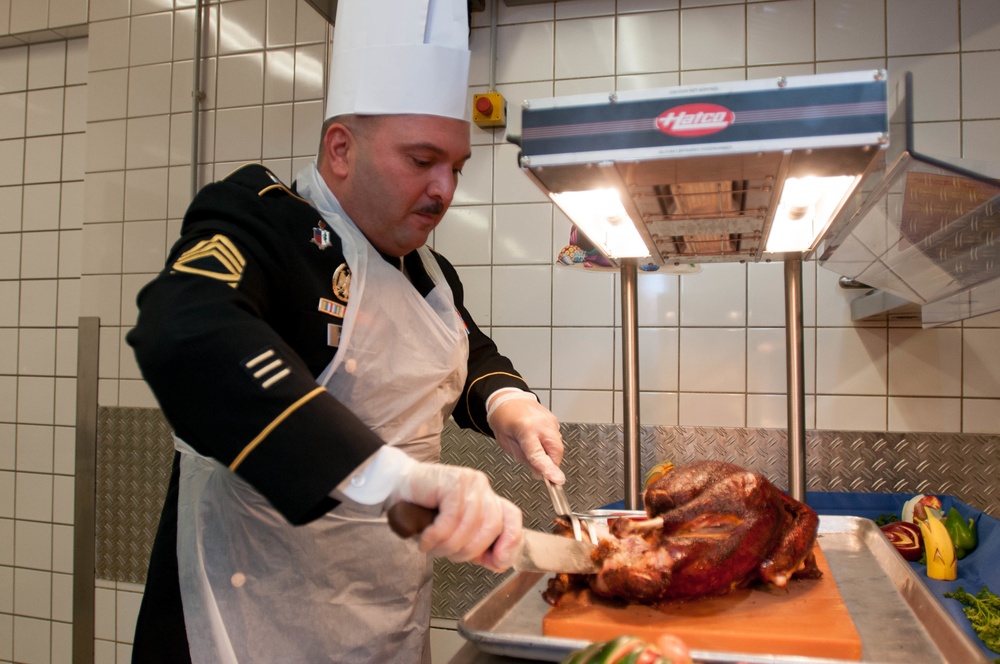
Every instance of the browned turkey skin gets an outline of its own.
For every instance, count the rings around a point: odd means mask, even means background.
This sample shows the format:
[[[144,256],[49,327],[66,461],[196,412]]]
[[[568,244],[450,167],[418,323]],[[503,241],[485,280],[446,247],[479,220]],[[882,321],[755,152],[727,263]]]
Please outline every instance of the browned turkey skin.
[[[723,594],[760,580],[783,587],[792,576],[814,578],[820,576],[812,551],[818,526],[818,515],[808,506],[785,495],[761,475],[726,462],[700,461],[676,468],[648,486],[643,497],[649,522],[620,519],[610,524],[612,537],[601,539],[593,556],[603,565],[600,572],[587,578],[591,589],[598,595],[649,604]]]

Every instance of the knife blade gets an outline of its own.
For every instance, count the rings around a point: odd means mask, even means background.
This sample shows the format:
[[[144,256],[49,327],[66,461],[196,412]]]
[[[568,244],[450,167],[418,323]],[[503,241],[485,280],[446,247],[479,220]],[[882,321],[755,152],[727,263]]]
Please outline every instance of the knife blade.
[[[588,574],[597,573],[601,567],[590,557],[596,545],[558,535],[527,529],[523,529],[524,540],[512,566],[517,570],[524,571]],[[418,535],[433,521],[438,511],[406,502],[401,502],[394,505],[387,510],[388,525],[396,534],[405,539]]]
[[[582,574],[594,574],[600,571],[600,566],[590,557],[596,547],[592,543],[579,541],[568,537],[526,529],[524,529],[524,543],[513,565],[514,568],[521,571],[559,572]]]

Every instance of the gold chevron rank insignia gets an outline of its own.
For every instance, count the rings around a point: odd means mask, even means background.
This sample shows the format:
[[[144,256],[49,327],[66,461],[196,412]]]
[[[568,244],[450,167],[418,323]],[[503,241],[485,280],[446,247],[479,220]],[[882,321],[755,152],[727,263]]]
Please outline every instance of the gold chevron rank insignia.
[[[217,234],[210,239],[201,241],[183,253],[172,266],[172,271],[201,275],[228,283],[231,287],[236,288],[240,280],[246,261],[238,249],[225,235]]]

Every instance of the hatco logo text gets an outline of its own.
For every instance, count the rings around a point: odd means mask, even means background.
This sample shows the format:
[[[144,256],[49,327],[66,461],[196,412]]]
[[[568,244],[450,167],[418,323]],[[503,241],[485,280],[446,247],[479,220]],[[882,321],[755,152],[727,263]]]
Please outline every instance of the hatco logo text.
[[[669,109],[656,118],[656,125],[659,130],[670,135],[684,137],[695,137],[719,132],[731,125],[736,115],[727,108],[713,104],[697,103],[679,106]]]

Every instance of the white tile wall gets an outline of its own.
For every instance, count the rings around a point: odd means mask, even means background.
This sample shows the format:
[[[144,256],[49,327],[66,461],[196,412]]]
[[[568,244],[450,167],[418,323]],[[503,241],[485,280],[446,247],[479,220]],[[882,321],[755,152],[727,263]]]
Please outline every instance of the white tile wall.
[[[639,327],[637,336],[638,368],[640,392],[674,392],[678,391],[679,373],[679,342],[680,333],[677,327]],[[616,328],[615,341],[615,390],[622,390],[622,345],[620,328]],[[648,419],[652,424],[656,419]]]
[[[36,570],[45,570],[50,569],[52,556],[52,524],[24,521],[17,521],[14,536],[14,555],[13,564],[21,568],[30,568]]]
[[[917,329],[889,329],[889,360],[888,389],[890,395],[957,397],[962,393],[962,329],[954,327],[927,330]]]
[[[45,29],[48,25],[48,4],[44,2],[33,2],[29,0],[11,0],[10,7],[10,21],[9,28],[12,33],[28,32]]]
[[[812,0],[783,0],[778,2],[756,3],[747,6],[747,64],[752,65],[803,62],[811,62],[814,58],[814,17]]]
[[[965,330],[963,337],[963,360],[964,394],[970,397],[1000,398],[1000,356],[996,353],[997,344],[1000,340],[1000,330],[992,328]]]
[[[555,79],[602,76],[614,74],[615,36],[614,38],[615,24],[613,17],[597,17],[584,19],[558,21],[555,37]]]
[[[960,5],[961,13],[961,34],[963,50],[994,50],[1000,38],[1000,6],[991,0],[963,0]]]
[[[521,367],[522,375],[532,389],[548,388],[551,386],[552,362],[552,333],[549,328],[539,327],[532,328],[522,327],[499,327],[493,326],[491,336],[501,352],[508,356],[516,366]]]
[[[552,266],[497,266],[493,268],[492,305],[492,325],[511,326],[551,325],[551,300]]]
[[[888,59],[890,82],[894,81],[906,71],[913,72],[914,88],[913,102],[915,121],[939,121],[956,120],[961,118],[960,107],[961,96],[960,57],[953,53],[899,57]]]
[[[679,387],[682,392],[746,392],[746,338],[747,332],[745,328],[707,328],[681,327],[680,332],[680,354]]]
[[[129,67],[134,67],[170,61],[172,53],[172,34],[173,22],[171,14],[166,12],[134,17],[131,22],[129,53]]]
[[[737,263],[705,265],[700,273],[685,276],[681,281],[681,293],[680,324],[687,326],[721,326],[744,325],[746,320],[746,266]]]
[[[493,205],[494,223],[492,244],[493,248],[492,261],[497,264],[548,264],[552,259],[554,247],[552,240],[552,205],[547,203],[539,204]],[[446,230],[439,227],[439,231]]]
[[[264,81],[263,75],[264,67],[264,52],[256,52],[220,57],[218,61],[218,74],[217,103],[219,108],[246,106],[259,103],[262,98]]]
[[[842,396],[816,394],[816,429],[840,429],[848,431],[856,430],[861,431],[876,431],[885,430],[887,426],[886,397]]]
[[[638,312],[637,321],[639,326],[677,326],[679,321],[679,298],[680,282],[687,278],[664,274],[651,274],[642,274],[637,285],[637,308]],[[616,279],[616,301],[615,305],[616,325],[621,325],[620,281]]]
[[[688,393],[682,392],[679,396],[679,418],[681,422],[694,426],[733,427],[740,427],[745,426],[745,418],[744,395],[719,393],[706,394]]]
[[[962,110],[964,118],[995,118],[997,114],[997,105],[995,96],[988,93],[991,87],[995,90],[1000,83],[1000,53],[994,51],[966,53],[961,56],[962,76]]]
[[[966,158],[989,162],[1000,150],[1000,139],[997,134],[1000,130],[1000,121],[992,120],[979,122],[964,122],[963,147],[963,154]]]
[[[866,0],[819,0],[816,4],[816,23],[823,28],[816,30],[816,60],[831,60],[850,59],[862,57],[881,57],[885,52],[885,12],[883,3]]]
[[[73,415],[74,381],[56,378],[56,371],[75,375],[76,300],[67,298],[62,309],[73,314],[57,321],[59,285],[78,291],[81,253],[79,240],[82,215],[86,114],[87,56],[84,39],[18,47],[0,52],[0,106],[5,126],[4,143],[6,157],[17,155],[21,164],[4,170],[1,199],[5,213],[0,235],[0,252],[6,260],[0,279],[0,293],[9,314],[0,319],[3,344],[0,395],[6,402],[0,410],[4,441],[0,449],[0,467],[7,469],[0,492],[0,537],[5,541],[0,550],[0,661],[69,662],[71,610],[72,529],[54,523],[72,523]],[[49,21],[69,21],[80,15],[68,3],[54,3]],[[17,21],[28,22],[33,9],[46,10],[47,3],[19,3]]]
[[[597,424],[609,422],[613,416],[613,403],[614,394],[610,391],[586,391],[565,389],[567,390],[554,390],[551,394],[550,408],[555,412],[562,413],[562,419],[566,421]]]
[[[613,352],[614,344],[614,331],[610,328],[552,328],[552,364],[553,368],[552,383],[553,388],[570,390],[579,389],[599,390],[612,385],[614,362]]]
[[[933,399],[910,397],[889,397],[888,402],[888,428],[893,431],[954,431],[961,427],[961,399]]]
[[[673,71],[679,69],[679,13],[674,11],[619,15],[617,22],[616,59],[616,74],[621,75],[666,71]]]
[[[886,5],[887,27],[887,54],[890,56],[948,52],[957,51],[959,44],[959,15],[958,10],[959,0],[887,0]]]
[[[82,0],[49,0],[49,27],[52,28],[59,26],[74,26],[86,24],[88,15],[88,8],[87,3]]]
[[[504,25],[497,30],[497,52],[496,75],[498,83],[509,83],[553,79],[554,45],[554,26],[552,22],[522,24]]]
[[[743,6],[728,6],[722,7],[682,9],[680,13],[681,39],[681,70],[692,70],[744,66],[746,62],[746,44],[747,40],[745,11]],[[685,7],[693,5],[685,3]]]
[[[100,49],[91,49],[88,55],[90,70],[95,71],[124,67],[128,67],[129,47],[129,34],[130,21],[126,18],[118,18],[113,20],[99,21],[91,21],[89,27],[88,40],[90,44],[98,43],[103,45]]]
[[[0,599],[0,609],[9,615],[13,610],[13,581],[14,571],[12,567],[2,567],[0,570]]]
[[[962,408],[963,419],[962,423],[963,431],[974,433],[995,433],[1000,426],[1000,399],[963,399]]]
[[[0,660],[69,661],[67,591],[71,571],[75,326],[79,314],[101,316],[101,404],[155,405],[122,338],[135,318],[134,294],[159,268],[187,205],[193,38],[192,0],[1,0],[0,36],[87,22],[90,40],[28,44],[0,50],[0,208],[22,212],[0,218],[0,516]],[[474,151],[453,206],[432,242],[459,267],[469,308],[563,421],[621,422],[620,284],[617,276],[552,268],[552,259],[568,238],[569,223],[522,174],[504,134],[520,132],[520,101],[559,94],[734,80],[816,71],[843,71],[888,66],[893,82],[907,69],[915,73],[919,145],[942,154],[992,161],[1000,154],[1000,111],[990,93],[1000,85],[1000,3],[990,0],[576,0],[499,9],[497,86],[508,98],[507,130],[472,130]],[[850,321],[849,303],[858,293],[837,288],[837,275],[808,262],[803,269],[807,426],[827,429],[1000,433],[999,314],[937,330]],[[712,265],[695,275],[643,274],[639,280],[640,417],[644,424],[783,427],[785,422],[783,269],[776,265]],[[202,180],[221,176],[243,161],[263,158],[286,180],[312,157],[322,114],[327,28],[304,0],[230,0],[209,4],[203,69]],[[140,588],[112,585],[99,589],[99,661],[126,661]],[[489,12],[473,16],[473,85],[485,90],[489,69]],[[46,607],[24,592],[41,584],[51,587]],[[15,597],[15,576],[25,584]]]
[[[14,632],[13,655],[14,661],[49,662],[51,657],[51,644],[50,640],[51,626],[50,621],[27,617],[14,616]]]
[[[485,265],[490,263],[492,245],[490,216],[491,208],[487,206],[460,207],[452,206],[439,226],[435,231],[433,244],[436,250],[449,258],[454,265]]]
[[[484,205],[492,202],[493,171],[494,162],[492,146],[484,146],[476,145],[471,148],[470,159],[464,164],[453,201],[453,205]],[[311,141],[314,147],[316,141]]]
[[[169,64],[152,64],[132,67],[128,71],[129,78],[128,91],[127,112],[130,117],[145,116],[162,114],[169,105],[170,96],[171,68]],[[246,84],[252,86],[252,79],[248,79]]]
[[[10,519],[0,519],[0,565],[5,566],[5,569],[10,568],[14,562],[14,530],[15,522]],[[7,602],[11,599],[11,595],[7,593],[0,593],[0,601]]]
[[[552,325],[558,327],[612,326],[614,321],[615,279],[613,274],[596,272],[557,266],[552,275]]]

